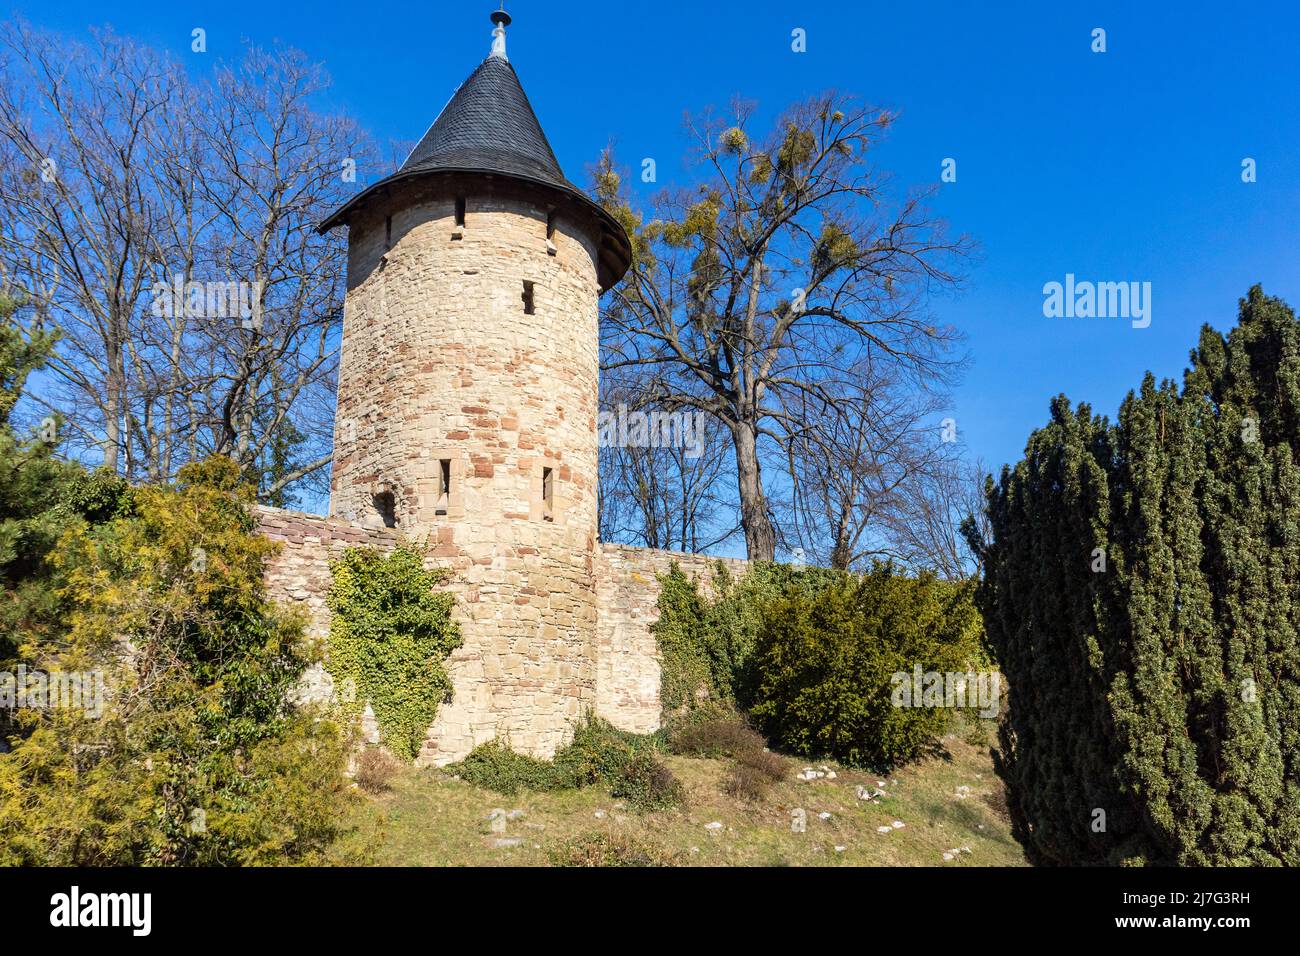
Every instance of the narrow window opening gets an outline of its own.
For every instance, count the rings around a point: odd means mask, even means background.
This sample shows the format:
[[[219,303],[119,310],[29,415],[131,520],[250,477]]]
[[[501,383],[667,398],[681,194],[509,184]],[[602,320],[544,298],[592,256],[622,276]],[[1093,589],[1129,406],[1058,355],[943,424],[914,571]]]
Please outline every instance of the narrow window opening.
[[[386,219],[386,226],[385,249],[388,250],[392,248],[392,217],[388,216]]]
[[[534,288],[534,283],[529,281],[524,281],[522,298],[525,314],[530,315],[535,315]]]
[[[459,227],[464,227],[466,223],[466,199],[463,197],[457,197],[455,201],[455,224]]]
[[[553,240],[555,229],[555,211],[548,211],[546,225],[546,250],[549,256],[556,256],[557,252],[557,248]]]
[[[542,473],[542,516],[545,521],[554,521],[554,484],[553,469],[545,466]]]
[[[391,490],[381,492],[373,496],[376,510],[386,528],[395,528],[397,524],[395,504],[395,496]]]
[[[444,459],[439,462],[440,467],[439,476],[439,495],[435,507],[435,515],[447,515],[451,488],[451,460]]]

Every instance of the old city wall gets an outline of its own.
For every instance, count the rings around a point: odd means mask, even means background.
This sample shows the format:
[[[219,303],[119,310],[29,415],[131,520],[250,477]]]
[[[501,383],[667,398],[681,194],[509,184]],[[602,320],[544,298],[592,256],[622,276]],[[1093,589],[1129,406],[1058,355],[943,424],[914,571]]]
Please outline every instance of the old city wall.
[[[645,734],[658,728],[660,719],[659,656],[651,626],[657,618],[658,575],[666,573],[673,561],[707,585],[712,579],[715,558],[619,545],[599,544],[594,563],[596,625],[594,647],[577,638],[573,648],[554,648],[557,660],[592,653],[592,688],[585,707],[623,729]],[[447,739],[450,732],[463,742],[454,750],[426,746],[421,762],[439,764],[460,758],[474,746],[498,736],[509,736],[513,746],[521,731],[528,736],[530,714],[506,715],[498,721],[475,704],[493,692],[508,693],[514,683],[524,697],[534,690],[528,668],[505,669],[488,681],[488,671],[471,657],[485,653],[486,644],[481,633],[483,592],[471,568],[435,547],[429,548],[428,565],[452,568],[453,576],[446,587],[458,596],[456,615],[465,633],[465,645],[448,660],[455,688],[452,702],[443,704],[429,737],[435,744]],[[313,638],[327,640],[330,616],[325,601],[330,582],[329,562],[348,547],[371,546],[387,552],[404,537],[391,529],[368,529],[355,522],[263,507],[256,510],[259,529],[282,546],[267,568],[268,590],[273,598],[305,612]],[[554,722],[549,712],[537,713],[535,734],[553,734]],[[743,573],[746,561],[723,559],[736,574]],[[501,620],[514,611],[515,604],[500,607]],[[318,671],[313,680],[318,692],[326,683]]]

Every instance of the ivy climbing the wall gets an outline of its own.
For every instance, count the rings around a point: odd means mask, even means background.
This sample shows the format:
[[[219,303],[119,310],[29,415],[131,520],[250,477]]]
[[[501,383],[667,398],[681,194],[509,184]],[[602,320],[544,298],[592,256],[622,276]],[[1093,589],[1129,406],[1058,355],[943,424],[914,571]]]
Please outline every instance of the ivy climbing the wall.
[[[356,688],[350,705],[358,714],[368,701],[377,719],[383,743],[398,757],[414,759],[441,703],[453,689],[443,664],[450,653],[462,643],[459,627],[451,618],[454,596],[433,590],[446,579],[447,571],[426,569],[419,549],[401,546],[385,556],[371,548],[351,548],[330,565],[333,578],[327,601],[331,614],[328,668],[337,685]]]

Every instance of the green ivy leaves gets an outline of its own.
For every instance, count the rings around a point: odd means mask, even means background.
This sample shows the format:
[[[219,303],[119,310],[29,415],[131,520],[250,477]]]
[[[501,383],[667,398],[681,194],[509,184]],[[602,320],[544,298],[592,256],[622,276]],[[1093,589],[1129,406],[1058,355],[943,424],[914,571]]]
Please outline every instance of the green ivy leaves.
[[[414,759],[442,701],[450,696],[452,686],[443,665],[448,655],[463,642],[458,624],[451,618],[454,596],[433,590],[447,577],[447,571],[426,569],[419,549],[401,546],[386,556],[371,548],[351,548],[330,565],[333,579],[327,600],[332,615],[327,666],[337,685],[356,688],[350,705],[358,714],[369,701],[378,722],[383,743],[398,757]]]

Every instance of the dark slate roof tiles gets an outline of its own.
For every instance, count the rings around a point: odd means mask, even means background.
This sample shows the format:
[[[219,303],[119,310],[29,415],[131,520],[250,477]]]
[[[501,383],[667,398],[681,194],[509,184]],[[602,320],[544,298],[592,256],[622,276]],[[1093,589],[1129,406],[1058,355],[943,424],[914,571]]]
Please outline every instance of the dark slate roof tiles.
[[[576,189],[565,177],[513,68],[504,57],[489,56],[466,80],[401,167],[401,173],[447,168],[480,170],[521,176],[546,182],[561,188]]]
[[[613,217],[565,177],[514,70],[505,57],[493,55],[484,60],[462,84],[397,172],[365,188],[329,215],[319,226],[321,233],[347,222],[354,211],[402,181],[442,172],[501,175],[565,193],[584,207],[599,225],[598,276],[600,287],[607,290],[623,276],[630,264],[631,248],[626,233]]]

